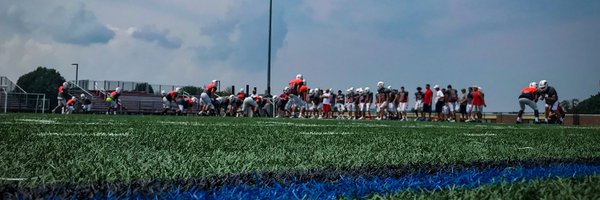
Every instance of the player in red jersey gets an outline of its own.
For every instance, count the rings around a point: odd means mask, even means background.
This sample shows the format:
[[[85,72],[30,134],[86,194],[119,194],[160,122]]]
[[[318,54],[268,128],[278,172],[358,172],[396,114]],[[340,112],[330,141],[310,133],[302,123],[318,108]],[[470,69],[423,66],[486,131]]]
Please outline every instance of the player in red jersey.
[[[426,90],[423,95],[424,96],[423,101],[423,110],[421,113],[422,118],[427,120],[431,121],[432,105],[433,92],[432,91],[430,88],[430,84],[426,84]],[[428,113],[428,118],[425,118],[425,113]]]
[[[217,80],[213,80],[210,84],[208,84],[204,92],[201,93],[201,99],[200,97],[201,102],[200,104],[201,106],[200,115],[208,115],[212,109],[213,111],[214,109],[213,101],[216,97],[216,84]]]
[[[52,111],[53,113],[57,113],[59,108],[60,110],[61,108],[61,114],[65,114],[66,108],[66,100],[67,100],[69,95],[68,95],[67,91],[68,87],[68,82],[63,82],[58,88],[58,93],[57,98],[58,104]]]
[[[518,115],[516,122],[518,124],[522,123],[522,116],[524,112],[525,108],[525,105],[529,106],[530,108],[534,110],[534,123],[539,123],[539,112],[536,104],[540,95],[537,87],[537,83],[535,82],[531,82],[528,87],[524,88],[520,91],[519,100],[520,109]]]
[[[174,102],[179,98],[179,93],[181,93],[181,88],[178,87],[178,88],[167,93],[166,93],[163,91],[161,92],[163,96],[163,110],[162,114],[167,114],[168,111],[171,110],[171,107]]]
[[[475,121],[478,122],[482,122],[482,117],[483,107],[485,107],[487,106],[485,102],[484,95],[481,91],[481,88],[479,87],[474,87],[472,97],[473,95],[473,102],[472,100],[473,108],[473,112],[475,113],[476,119]]]
[[[75,105],[78,101],[78,100],[74,95],[72,98],[67,101],[66,106],[66,110],[65,114],[69,114],[73,113],[73,112],[75,109]]]

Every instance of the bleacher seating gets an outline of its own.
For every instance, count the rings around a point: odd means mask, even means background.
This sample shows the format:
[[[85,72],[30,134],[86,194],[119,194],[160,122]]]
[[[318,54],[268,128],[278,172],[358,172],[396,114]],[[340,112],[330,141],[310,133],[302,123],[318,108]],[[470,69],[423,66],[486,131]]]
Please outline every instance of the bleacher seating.
[[[120,97],[120,101],[125,109],[119,111],[131,114],[153,114],[160,113],[162,108],[162,97],[157,95],[144,93],[134,92],[123,92]],[[103,113],[107,111],[108,105],[105,100],[104,95],[100,95],[92,97],[92,112],[97,113]],[[93,94],[101,94],[101,92],[93,91],[89,91]]]

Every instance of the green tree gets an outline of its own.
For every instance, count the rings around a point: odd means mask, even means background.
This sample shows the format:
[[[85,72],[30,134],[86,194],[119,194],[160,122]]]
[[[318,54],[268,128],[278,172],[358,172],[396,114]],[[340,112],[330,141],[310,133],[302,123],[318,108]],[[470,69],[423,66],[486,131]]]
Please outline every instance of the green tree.
[[[572,100],[576,103],[572,103],[574,104],[578,104],[573,108],[571,113],[586,114],[599,114],[600,112],[600,93],[597,94],[592,96],[591,97],[580,102],[576,99]]]
[[[186,86],[182,88],[183,91],[191,95],[199,95],[205,90],[201,87],[190,86]]]
[[[51,69],[39,66],[36,70],[23,75],[17,79],[17,85],[18,85],[28,92],[35,93],[42,93],[46,94],[46,98],[50,100],[50,105],[46,108],[54,108],[57,104],[56,100],[58,91],[58,87],[64,82],[65,82],[65,78],[61,76],[59,72],[54,69]]]
[[[140,83],[135,85],[134,91],[146,92],[152,94],[154,93],[153,88],[150,84],[146,83]]]

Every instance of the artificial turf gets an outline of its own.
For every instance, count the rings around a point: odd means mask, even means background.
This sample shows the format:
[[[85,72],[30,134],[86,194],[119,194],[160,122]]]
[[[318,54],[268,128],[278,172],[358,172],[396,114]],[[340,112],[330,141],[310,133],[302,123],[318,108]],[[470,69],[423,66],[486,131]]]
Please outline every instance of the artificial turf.
[[[412,164],[449,164],[484,161],[521,161],[535,159],[591,159],[600,157],[600,127],[539,125],[477,124],[418,122],[277,119],[156,116],[54,115],[19,114],[0,114],[0,185],[16,185],[20,187],[39,187],[50,184],[87,184],[106,181],[117,182],[151,181],[156,179],[177,180],[185,178],[198,178],[231,174],[266,172],[281,172],[301,170],[355,168],[367,166],[382,166]]]

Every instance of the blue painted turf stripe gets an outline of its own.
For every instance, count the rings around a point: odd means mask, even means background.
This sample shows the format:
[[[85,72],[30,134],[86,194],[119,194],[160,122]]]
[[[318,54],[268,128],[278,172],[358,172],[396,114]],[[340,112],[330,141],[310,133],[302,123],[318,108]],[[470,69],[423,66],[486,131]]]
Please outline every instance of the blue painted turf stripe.
[[[472,169],[450,172],[439,172],[434,174],[418,173],[397,178],[387,177],[366,178],[358,177],[344,177],[334,182],[324,182],[316,181],[287,183],[283,185],[276,184],[269,186],[259,183],[252,186],[230,184],[232,185],[215,188],[208,191],[193,187],[185,191],[177,189],[169,191],[158,191],[154,194],[140,194],[130,193],[126,196],[114,196],[110,194],[97,194],[96,197],[100,199],[119,199],[123,198],[142,199],[155,198],[178,199],[284,199],[299,199],[303,198],[316,199],[336,199],[340,197],[367,197],[374,194],[390,194],[413,189],[444,189],[449,187],[474,188],[479,186],[499,183],[503,182],[508,183],[536,180],[544,180],[558,178],[571,178],[600,175],[600,165],[586,164],[554,164],[549,166],[519,167],[500,169],[488,169],[484,170]]]

